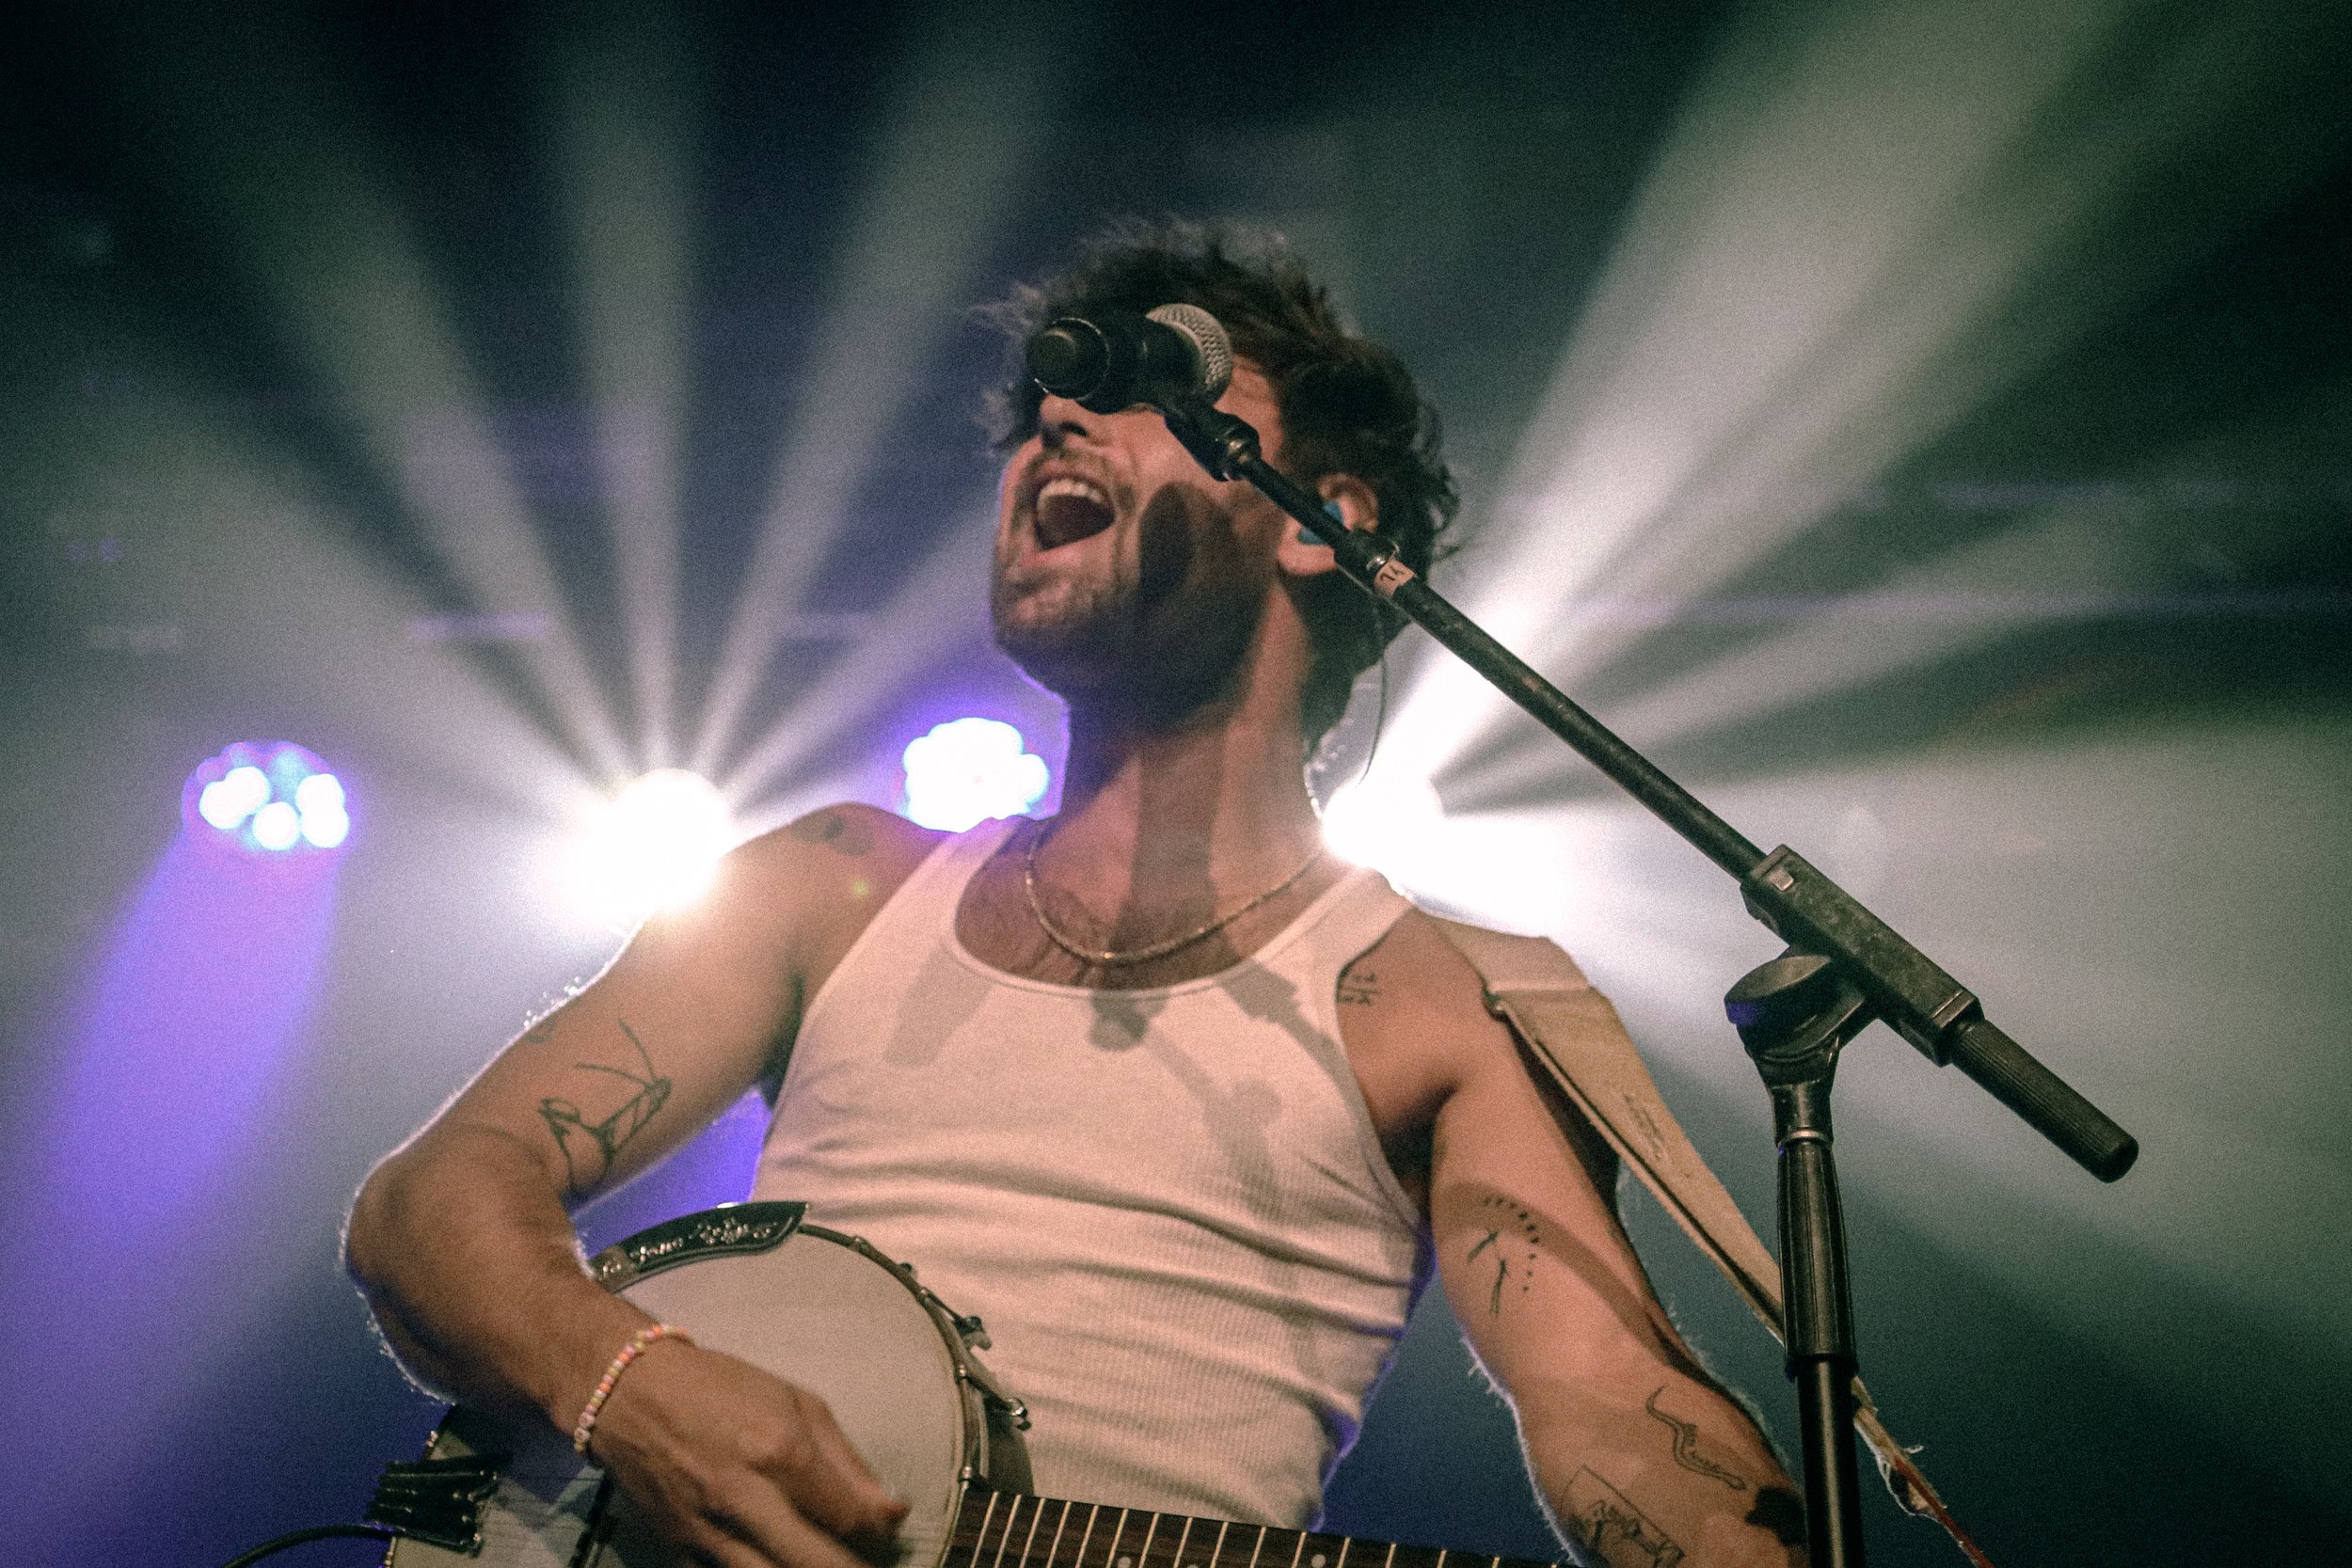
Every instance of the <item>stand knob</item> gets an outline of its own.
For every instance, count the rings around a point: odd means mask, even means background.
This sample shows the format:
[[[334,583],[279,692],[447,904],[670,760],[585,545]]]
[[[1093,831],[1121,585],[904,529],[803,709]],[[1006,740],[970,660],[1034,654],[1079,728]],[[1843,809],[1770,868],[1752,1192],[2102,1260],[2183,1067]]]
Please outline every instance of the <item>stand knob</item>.
[[[1791,951],[1749,972],[1725,993],[1725,1009],[1750,1055],[1764,1068],[1820,1053],[1833,1054],[1869,1021],[1861,991],[1821,955]]]

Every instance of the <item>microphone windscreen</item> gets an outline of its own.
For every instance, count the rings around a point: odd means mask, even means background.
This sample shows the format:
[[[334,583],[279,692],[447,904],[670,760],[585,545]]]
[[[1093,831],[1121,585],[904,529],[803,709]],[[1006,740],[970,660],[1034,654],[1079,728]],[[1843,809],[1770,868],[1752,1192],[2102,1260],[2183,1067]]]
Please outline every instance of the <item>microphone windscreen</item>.
[[[1149,319],[1173,329],[1194,344],[1200,362],[1200,392],[1213,403],[1231,384],[1233,359],[1229,334],[1212,313],[1197,306],[1178,303],[1160,306],[1146,313]]]

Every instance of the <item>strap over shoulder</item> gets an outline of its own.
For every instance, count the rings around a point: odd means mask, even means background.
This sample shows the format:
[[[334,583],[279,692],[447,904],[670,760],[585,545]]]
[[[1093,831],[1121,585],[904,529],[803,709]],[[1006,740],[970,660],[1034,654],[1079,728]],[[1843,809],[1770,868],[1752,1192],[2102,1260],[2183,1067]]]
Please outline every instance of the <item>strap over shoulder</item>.
[[[1563,949],[1547,939],[1497,932],[1432,915],[1428,917],[1481,976],[1488,1010],[1510,1025],[1531,1064],[1579,1109],[1703,1252],[1714,1261],[1777,1339],[1785,1339],[1780,1271],[1777,1262],[1668,1110],[1637,1050],[1613,1007]],[[1856,1427],[1873,1450],[1899,1502],[1937,1518],[1973,1562],[1991,1568],[1988,1560],[1958,1524],[1917,1465],[1883,1425],[1859,1377],[1855,1378]]]
[[[1435,923],[1481,975],[1489,1010],[1509,1023],[1536,1065],[1581,1111],[1701,1249],[1722,1268],[1745,1301],[1778,1335],[1781,1315],[1779,1267],[1663,1103],[1652,1078],[1609,1001],[1594,989],[1567,953],[1547,939],[1504,934],[1442,919]]]

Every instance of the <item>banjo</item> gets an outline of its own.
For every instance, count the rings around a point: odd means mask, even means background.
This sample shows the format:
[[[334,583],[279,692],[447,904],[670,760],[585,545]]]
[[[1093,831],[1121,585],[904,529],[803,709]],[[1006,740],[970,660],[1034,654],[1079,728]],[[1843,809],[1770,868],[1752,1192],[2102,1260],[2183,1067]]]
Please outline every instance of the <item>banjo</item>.
[[[1540,1568],[1535,1563],[1031,1496],[1019,1431],[1028,1423],[1021,1403],[997,1386],[974,1350],[987,1344],[979,1319],[958,1316],[907,1269],[856,1237],[805,1223],[803,1203],[750,1202],[695,1212],[637,1233],[596,1255],[590,1267],[600,1284],[691,1334],[700,1346],[734,1355],[819,1395],[878,1480],[911,1505],[885,1568]],[[637,1523],[600,1468],[574,1451],[566,1435],[458,1406],[439,1425],[421,1462],[389,1466],[369,1517],[402,1531],[389,1549],[386,1568],[675,1568],[678,1556]]]

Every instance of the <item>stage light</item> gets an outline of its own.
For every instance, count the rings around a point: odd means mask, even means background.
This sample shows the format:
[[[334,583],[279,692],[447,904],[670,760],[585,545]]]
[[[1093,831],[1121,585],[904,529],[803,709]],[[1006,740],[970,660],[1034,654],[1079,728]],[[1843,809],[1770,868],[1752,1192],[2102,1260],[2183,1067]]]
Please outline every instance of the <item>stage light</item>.
[[[332,848],[342,843],[350,831],[346,793],[337,776],[321,772],[304,779],[295,790],[294,804],[299,816],[301,835],[316,848]]]
[[[290,741],[237,742],[198,767],[183,788],[183,820],[191,835],[248,854],[275,856],[335,849],[345,841],[352,827],[343,785],[315,752]]]
[[[254,814],[251,826],[254,839],[262,848],[275,852],[290,849],[300,837],[300,816],[290,802],[274,800]]]
[[[737,841],[731,810],[718,789],[700,775],[681,769],[662,768],[647,772],[630,783],[596,815],[578,847],[573,865],[575,891],[609,926],[625,930],[658,911],[685,907],[708,889],[720,861]]]
[[[266,775],[257,767],[246,765],[232,768],[227,775],[202,787],[199,800],[199,812],[209,824],[223,832],[232,831],[247,816],[258,811],[270,799],[270,787]]]
[[[963,718],[938,725],[904,749],[905,815],[920,825],[960,833],[983,821],[1018,815],[1030,809],[1044,796],[1050,780],[1044,760],[1027,752],[1021,733],[1009,723],[980,718]]]
[[[1394,879],[1418,887],[1425,884],[1439,853],[1447,824],[1438,794],[1425,779],[1376,771],[1340,787],[1322,809],[1322,831],[1325,843],[1338,856],[1360,865],[1375,866]]]

